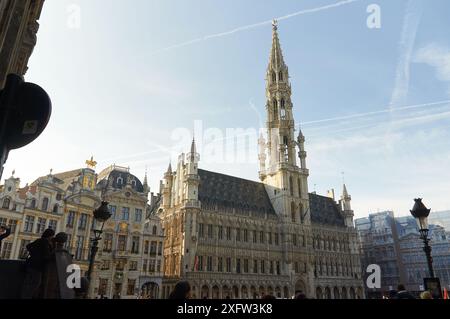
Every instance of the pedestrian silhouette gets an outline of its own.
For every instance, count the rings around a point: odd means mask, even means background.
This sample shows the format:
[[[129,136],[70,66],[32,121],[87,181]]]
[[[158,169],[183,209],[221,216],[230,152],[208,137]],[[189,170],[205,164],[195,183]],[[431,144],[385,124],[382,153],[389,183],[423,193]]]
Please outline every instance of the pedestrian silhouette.
[[[25,277],[22,289],[22,299],[30,299],[42,297],[42,278],[46,267],[52,256],[53,250],[52,240],[55,234],[54,230],[50,229],[46,229],[40,238],[29,244],[25,247],[29,251],[29,256],[26,261],[26,270]]]
[[[433,297],[430,291],[423,291],[420,295],[420,299],[433,299]]]
[[[176,285],[174,289],[169,296],[169,299],[181,300],[190,299],[191,289],[190,284],[186,281],[181,281],[176,284]]]
[[[398,291],[395,297],[395,299],[415,299],[414,296],[413,296],[408,292],[403,284],[399,284],[397,289]]]

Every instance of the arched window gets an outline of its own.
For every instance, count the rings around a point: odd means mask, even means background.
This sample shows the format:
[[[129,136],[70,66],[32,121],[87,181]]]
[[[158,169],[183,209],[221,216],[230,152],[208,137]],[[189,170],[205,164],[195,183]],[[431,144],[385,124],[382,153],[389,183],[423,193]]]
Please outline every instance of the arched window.
[[[292,222],[296,222],[295,211],[295,203],[293,202],[291,202],[291,216]]]
[[[155,224],[152,229],[152,234],[155,235],[157,234],[157,227]]]
[[[276,80],[276,73],[274,72],[272,72],[272,82],[274,82],[275,84]]]
[[[276,98],[275,100],[274,98],[273,103],[274,120],[278,120],[278,104]]]
[[[118,177],[117,180],[118,187],[119,186],[123,184],[123,178],[122,177]]]
[[[300,203],[299,208],[300,220],[302,224],[304,221],[304,216],[303,205],[301,204]]]
[[[286,115],[285,100],[283,99],[282,98],[280,104],[281,113],[281,117],[282,119],[286,119]]]
[[[10,204],[10,200],[7,196],[3,201],[3,203],[2,208],[5,209],[9,209]]]
[[[59,210],[58,204],[55,204],[53,207],[53,213],[58,213],[58,208]]]
[[[298,195],[301,199],[301,181],[299,177],[297,180],[297,185],[298,183],[297,187],[298,185]]]
[[[279,81],[283,81],[283,74],[281,70],[279,73]]]
[[[290,195],[293,196],[294,196],[294,189],[293,180],[292,176],[289,177],[289,181]]]
[[[41,208],[43,211],[47,211],[49,202],[49,199],[47,197],[43,197],[45,198],[43,199]]]

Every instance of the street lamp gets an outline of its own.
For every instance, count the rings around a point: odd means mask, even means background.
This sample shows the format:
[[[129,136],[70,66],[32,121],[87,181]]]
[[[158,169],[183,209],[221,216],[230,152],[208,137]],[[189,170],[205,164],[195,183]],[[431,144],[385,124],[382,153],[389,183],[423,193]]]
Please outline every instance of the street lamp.
[[[410,210],[411,214],[416,220],[417,224],[419,228],[420,236],[424,243],[424,247],[423,249],[426,255],[430,276],[431,278],[435,278],[432,264],[432,260],[431,253],[432,249],[429,243],[430,239],[428,237],[429,228],[428,225],[428,217],[430,213],[431,209],[427,209],[423,203],[421,198],[417,198],[419,199],[414,199],[415,203],[412,210]]]
[[[94,217],[94,221],[93,225],[92,230],[95,236],[91,239],[92,243],[89,260],[89,266],[88,270],[87,277],[89,284],[87,292],[89,293],[91,278],[92,273],[96,254],[98,250],[98,243],[101,239],[101,236],[105,222],[112,216],[108,209],[108,202],[102,201],[100,208],[95,209],[93,213]]]

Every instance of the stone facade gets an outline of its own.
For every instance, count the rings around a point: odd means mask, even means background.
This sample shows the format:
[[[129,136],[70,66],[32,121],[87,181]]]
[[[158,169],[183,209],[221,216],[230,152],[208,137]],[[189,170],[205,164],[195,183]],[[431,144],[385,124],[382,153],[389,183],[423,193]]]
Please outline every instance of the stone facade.
[[[406,281],[406,276],[405,267],[398,256],[400,256],[399,233],[399,226],[395,219],[393,211],[388,211],[371,214],[367,217],[354,220],[360,237],[362,252],[361,259],[363,270],[367,268],[368,265],[375,264],[379,265],[381,270],[381,289],[372,288],[366,290],[368,297],[373,298],[381,298],[383,294],[397,288],[398,284]]]
[[[7,74],[14,73],[20,75],[24,75],[27,70],[28,61],[32,53],[37,41],[37,33],[39,26],[38,22],[44,2],[44,0],[2,0],[0,3],[0,90],[4,87]]]
[[[26,245],[40,237],[45,228],[53,228],[57,232],[65,231],[68,235],[67,250],[74,256],[74,260],[81,268],[83,276],[87,272],[93,221],[93,212],[100,204],[102,200],[108,200],[113,217],[105,224],[93,274],[90,296],[94,298],[101,295],[112,298],[160,297],[161,292],[163,264],[162,251],[163,240],[161,223],[158,217],[149,214],[150,208],[148,201],[149,188],[146,177],[143,183],[126,168],[113,165],[98,174],[95,171],[95,160],[87,161],[88,167],[57,174],[51,173],[39,178],[31,184],[21,188],[19,179],[13,176],[5,180],[5,184],[0,187],[0,223],[11,226],[12,234],[3,241],[0,255],[1,259],[20,259],[26,257]]]
[[[389,211],[371,214],[366,218],[362,218],[355,221],[362,245],[362,265],[363,269],[372,264],[378,264],[381,269],[381,289],[367,289],[368,298],[379,298],[383,295],[387,295],[390,290],[396,290],[398,283],[403,283],[407,289],[418,296],[423,287],[423,278],[429,277],[429,272],[425,254],[423,250],[423,245],[415,219],[410,216],[395,218],[394,213]],[[432,248],[433,266],[436,276],[440,279],[442,288],[450,289],[450,240],[445,229],[438,225],[429,224],[429,229],[430,244]]]
[[[267,136],[259,139],[260,183],[199,169],[200,157],[193,142],[189,153],[180,155],[175,172],[170,165],[165,174],[161,202],[157,212],[161,218],[165,234],[164,253],[165,267],[164,272],[163,297],[167,297],[177,280],[184,279],[191,283],[196,298],[259,298],[267,293],[282,298],[290,298],[297,289],[314,298],[363,298],[364,292],[360,262],[358,235],[353,225],[353,214],[350,197],[345,186],[341,200],[308,193],[308,180],[309,172],[306,166],[305,138],[301,132],[296,139],[288,70],[283,58],[276,25],[274,25],[271,51],[266,81]]]
[[[99,173],[97,187],[102,193],[102,198],[108,202],[112,216],[105,226],[102,242],[98,251],[102,262],[96,281],[94,295],[105,296],[112,298],[134,298],[142,293],[145,297],[158,298],[162,281],[162,243],[161,226],[158,218],[147,214],[149,209],[148,200],[149,189],[146,176],[143,183],[135,176],[130,173],[128,168],[113,165]]]
[[[400,228],[399,235],[400,257],[405,269],[406,275],[406,279],[405,284],[410,291],[417,292],[421,291],[424,285],[423,278],[429,277],[429,271],[425,254],[423,250],[424,243],[420,238],[419,230],[415,220],[412,216],[403,217],[397,218]],[[429,224],[429,232],[430,244],[432,248],[433,269],[435,274],[440,280],[442,288],[450,289],[450,238],[445,228],[438,225]]]

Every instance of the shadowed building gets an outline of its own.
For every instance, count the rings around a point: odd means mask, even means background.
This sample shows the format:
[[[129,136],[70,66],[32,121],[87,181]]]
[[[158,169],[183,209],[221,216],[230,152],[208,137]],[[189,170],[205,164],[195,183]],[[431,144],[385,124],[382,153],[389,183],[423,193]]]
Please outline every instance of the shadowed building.
[[[39,26],[37,21],[40,16],[44,2],[44,0],[2,0],[0,3],[0,90],[4,87],[7,74],[14,73],[23,76],[27,70],[28,61],[32,53],[37,41],[37,33]]]

